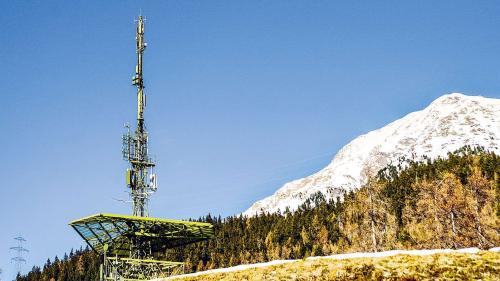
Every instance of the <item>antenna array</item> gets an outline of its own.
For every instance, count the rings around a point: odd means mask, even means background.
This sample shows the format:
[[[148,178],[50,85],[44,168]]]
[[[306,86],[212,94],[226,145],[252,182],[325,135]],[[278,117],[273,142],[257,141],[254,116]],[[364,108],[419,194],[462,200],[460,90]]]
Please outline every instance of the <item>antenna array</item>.
[[[157,178],[153,171],[155,164],[148,154],[148,134],[145,128],[144,117],[144,111],[146,104],[146,96],[144,92],[144,85],[142,69],[143,63],[143,54],[147,44],[144,40],[144,24],[145,20],[141,14],[137,20],[136,39],[136,44],[137,62],[135,74],[132,78],[132,84],[137,87],[137,127],[134,133],[132,134],[128,125],[126,127],[128,132],[122,136],[123,147],[122,151],[124,160],[130,162],[130,167],[126,172],[126,183],[130,190],[130,195],[133,205],[133,215],[138,216],[145,217],[149,216],[148,207],[149,195],[157,190]]]

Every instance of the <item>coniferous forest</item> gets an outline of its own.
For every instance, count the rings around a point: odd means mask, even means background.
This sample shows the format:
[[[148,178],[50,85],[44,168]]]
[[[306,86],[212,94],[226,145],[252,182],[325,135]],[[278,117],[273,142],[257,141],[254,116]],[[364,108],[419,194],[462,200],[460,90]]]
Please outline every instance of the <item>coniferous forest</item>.
[[[500,245],[500,157],[493,153],[476,148],[465,147],[441,159],[418,161],[404,159],[383,169],[364,186],[355,192],[345,193],[343,201],[337,198],[327,201],[322,194],[316,194],[294,212],[286,210],[281,214],[265,214],[250,218],[238,216],[224,218],[208,215],[197,220],[213,223],[216,237],[212,240],[175,249],[165,253],[165,259],[185,262],[187,271],[191,272],[250,263],[263,262],[278,259],[297,259],[313,256],[362,251],[380,251],[394,249],[420,249],[477,247],[485,249]],[[34,267],[26,276],[18,276],[17,280],[71,281],[82,280],[98,280],[99,257],[89,249],[81,249],[59,258],[48,260],[42,268]]]

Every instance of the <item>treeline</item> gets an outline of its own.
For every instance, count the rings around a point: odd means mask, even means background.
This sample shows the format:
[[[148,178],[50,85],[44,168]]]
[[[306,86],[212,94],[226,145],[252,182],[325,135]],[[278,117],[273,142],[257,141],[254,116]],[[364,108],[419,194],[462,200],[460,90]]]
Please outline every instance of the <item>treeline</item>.
[[[310,256],[359,251],[378,251],[395,249],[444,248],[479,247],[486,248],[500,245],[500,157],[484,150],[465,148],[450,154],[444,159],[417,161],[403,159],[396,165],[390,165],[382,170],[358,191],[345,193],[343,200],[336,199],[328,200],[320,193],[313,196],[294,212],[287,210],[282,214],[265,214],[250,218],[238,216],[224,218],[208,215],[198,220],[214,224],[216,237],[212,240],[165,252],[166,259],[186,262],[186,271],[196,271],[280,259],[298,259]],[[67,258],[50,263],[41,271],[36,268],[26,276],[21,277],[17,280],[97,280],[98,258],[92,252],[84,251]]]
[[[500,159],[496,154],[465,147],[443,159],[416,161],[403,159],[396,165],[390,165],[381,171],[362,188],[355,192],[345,193],[343,202],[338,199],[327,201],[321,193],[315,195],[296,211],[292,213],[287,210],[282,214],[267,214],[249,218],[238,216],[224,219],[207,217],[202,220],[215,224],[216,238],[210,241],[172,250],[168,254],[168,259],[185,260],[187,269],[195,271],[231,266],[244,263],[262,262],[277,259],[298,259],[310,256],[359,251],[377,251],[395,249],[441,248],[456,248],[476,246],[482,249],[500,245],[500,178]]]
[[[30,272],[23,276],[18,275],[16,280],[45,281],[95,281],[99,280],[99,259],[98,255],[87,247],[86,249],[80,249],[75,251],[71,250],[68,256],[66,253],[62,259],[60,259],[56,256],[52,262],[49,258],[43,267],[34,266]]]

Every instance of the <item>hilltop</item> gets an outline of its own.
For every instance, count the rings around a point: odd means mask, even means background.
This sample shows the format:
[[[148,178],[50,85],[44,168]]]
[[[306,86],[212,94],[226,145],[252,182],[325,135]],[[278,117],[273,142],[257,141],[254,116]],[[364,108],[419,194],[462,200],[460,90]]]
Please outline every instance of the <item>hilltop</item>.
[[[448,153],[456,150],[464,146],[479,147],[484,147],[491,151],[500,152],[500,100],[476,96],[469,96],[457,93],[442,96],[434,101],[423,110],[411,113],[381,128],[360,136],[356,138],[341,149],[328,166],[313,175],[287,183],[272,195],[253,204],[244,214],[250,216],[263,212],[271,213],[279,211],[283,212],[287,208],[293,211],[315,193],[321,192],[327,199],[341,197],[345,191],[349,191],[359,188],[368,181],[368,178],[389,164],[396,163],[402,158],[418,160],[429,158],[445,157]]]
[[[320,192],[307,200],[293,212],[264,214],[253,217],[237,216],[222,218],[209,215],[196,220],[213,223],[215,232],[215,239],[166,251],[161,259],[185,262],[186,273],[277,260],[303,259],[308,257],[357,252],[377,252],[398,249],[419,249],[476,247],[486,249],[500,246],[500,157],[493,152],[478,148],[464,147],[442,158],[413,161],[409,160],[383,168],[362,187],[355,192],[351,191],[343,194],[344,200],[327,200]],[[17,281],[51,280],[62,281],[93,280],[98,274],[98,256],[87,250],[47,262],[43,268],[35,267],[26,276],[18,277]]]

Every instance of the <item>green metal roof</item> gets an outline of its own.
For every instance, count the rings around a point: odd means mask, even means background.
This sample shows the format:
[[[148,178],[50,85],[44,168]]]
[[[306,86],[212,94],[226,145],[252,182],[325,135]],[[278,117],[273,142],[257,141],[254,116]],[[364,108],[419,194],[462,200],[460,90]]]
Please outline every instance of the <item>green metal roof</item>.
[[[99,253],[103,253],[104,245],[108,244],[108,254],[125,256],[130,252],[130,238],[140,238],[151,243],[153,252],[158,252],[166,249],[206,240],[214,236],[213,226],[209,223],[193,222],[177,220],[111,214],[97,214],[91,216],[76,220],[69,223],[94,251]]]

